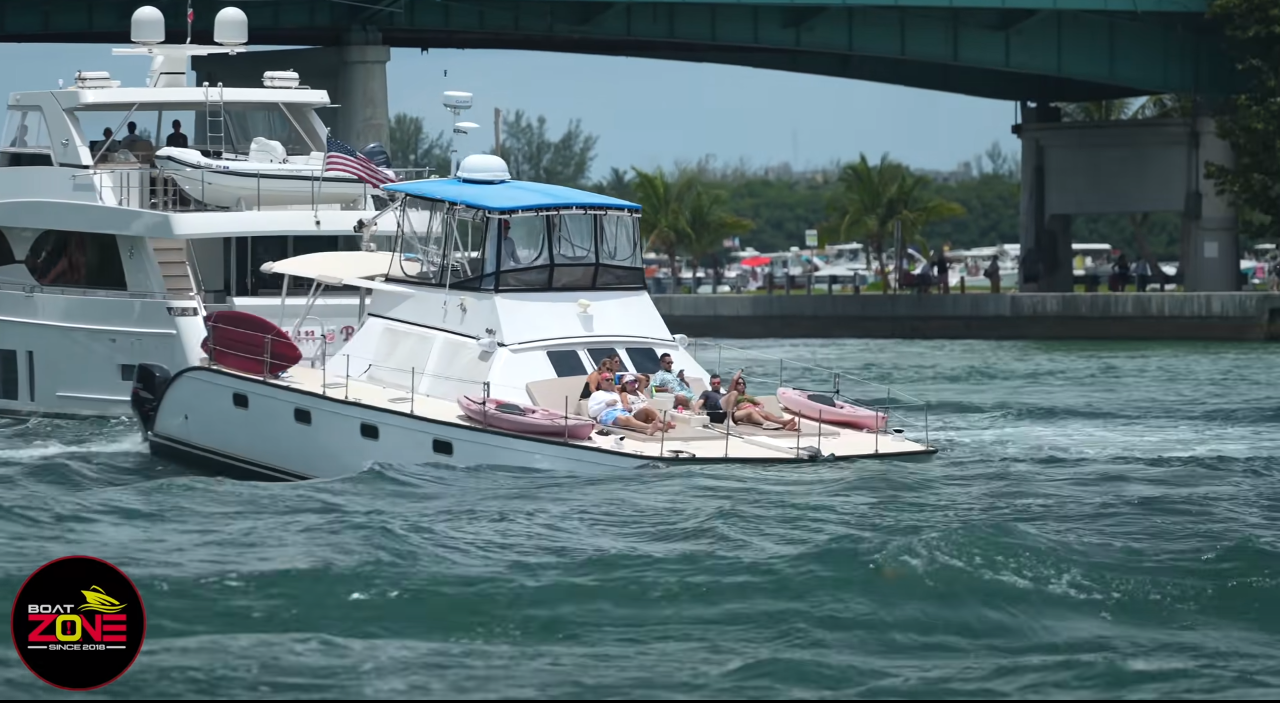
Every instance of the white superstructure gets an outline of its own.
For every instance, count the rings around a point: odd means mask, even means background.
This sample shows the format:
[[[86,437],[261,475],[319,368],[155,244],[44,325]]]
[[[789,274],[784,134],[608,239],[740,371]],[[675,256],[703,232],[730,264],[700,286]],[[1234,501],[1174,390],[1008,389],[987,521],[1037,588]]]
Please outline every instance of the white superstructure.
[[[331,354],[354,332],[361,300],[355,289],[341,290],[308,306],[308,282],[262,272],[262,264],[312,252],[360,248],[361,236],[353,227],[387,205],[386,194],[347,173],[321,172],[328,132],[317,111],[331,105],[327,91],[308,89],[293,71],[268,71],[261,86],[188,85],[188,58],[193,55],[242,52],[248,36],[243,12],[229,7],[219,13],[215,35],[221,46],[165,45],[163,19],[154,7],[135,12],[131,47],[114,53],[152,57],[145,86],[124,86],[107,71],[80,71],[66,87],[10,94],[0,139],[0,415],[88,416],[129,414],[128,397],[134,366],[142,360],[181,366],[198,360],[204,307],[260,310],[266,300],[281,326],[308,341],[301,345],[308,354],[319,353],[321,336],[328,334]]]

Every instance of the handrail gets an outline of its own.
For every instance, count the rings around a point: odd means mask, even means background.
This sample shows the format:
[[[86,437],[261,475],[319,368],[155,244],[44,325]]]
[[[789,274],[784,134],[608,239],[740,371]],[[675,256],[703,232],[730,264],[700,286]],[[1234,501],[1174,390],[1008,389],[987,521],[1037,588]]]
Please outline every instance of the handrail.
[[[112,168],[96,168],[71,174],[71,178],[106,176],[112,174],[147,174],[158,179],[156,186],[112,181],[97,183],[99,203],[130,207],[124,204],[126,190],[144,188],[153,192],[137,209],[147,209],[165,212],[234,212],[235,208],[207,205],[200,196],[189,195],[189,207],[170,206],[171,194],[171,188],[184,192],[195,193],[195,187],[183,187],[174,175],[200,173],[199,195],[203,197],[207,173],[227,173],[208,168],[180,167],[176,168],[155,166],[140,162],[123,162]],[[262,211],[284,208],[301,208],[340,207],[339,203],[319,203],[319,197],[326,194],[323,188],[324,179],[342,178],[331,171],[325,170],[322,164],[299,164],[263,171],[236,171],[237,174],[252,175],[256,197],[252,205],[245,204],[246,211]],[[263,178],[269,179],[273,175],[305,176],[309,185],[309,200],[287,205],[262,205]],[[390,169],[400,181],[428,177],[432,168],[394,169]],[[353,198],[366,199],[372,195],[389,196],[359,179],[342,179],[361,186],[361,193]],[[108,188],[118,192],[114,203],[108,203],[105,193]],[[194,176],[179,176],[194,182]]]
[[[140,300],[154,300],[176,302],[186,302],[188,297],[167,292],[135,291],[117,291],[98,289],[83,289],[72,287],[46,286],[36,283],[24,283],[5,281],[0,281],[0,290],[5,290],[77,297],[85,297]]]

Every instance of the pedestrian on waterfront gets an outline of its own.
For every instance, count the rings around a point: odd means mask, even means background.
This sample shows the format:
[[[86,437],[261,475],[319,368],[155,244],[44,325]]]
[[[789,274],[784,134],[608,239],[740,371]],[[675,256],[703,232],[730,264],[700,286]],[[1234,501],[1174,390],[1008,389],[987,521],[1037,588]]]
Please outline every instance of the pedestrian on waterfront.
[[[938,249],[934,264],[940,292],[945,294],[949,292],[949,262],[946,255],[945,247]]]
[[[991,283],[991,293],[1000,293],[1000,278],[999,260],[998,256],[993,256],[989,264],[984,271],[984,276],[988,278]]]
[[[1151,271],[1149,262],[1144,258],[1140,258],[1134,269],[1136,280],[1136,292],[1145,292],[1150,281]]]

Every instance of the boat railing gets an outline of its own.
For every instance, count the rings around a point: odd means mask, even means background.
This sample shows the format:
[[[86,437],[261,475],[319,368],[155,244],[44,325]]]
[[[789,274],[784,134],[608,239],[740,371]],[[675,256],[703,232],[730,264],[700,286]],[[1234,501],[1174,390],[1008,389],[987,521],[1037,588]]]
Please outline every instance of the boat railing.
[[[305,165],[254,172],[237,172],[247,176],[252,173],[254,182],[252,196],[244,199],[242,210],[208,205],[204,200],[204,191],[207,185],[206,175],[215,169],[159,167],[141,163],[124,163],[72,174],[72,178],[92,178],[97,187],[99,204],[167,212],[208,212],[340,209],[343,204],[320,201],[326,195],[322,178],[324,173],[334,173],[316,165]],[[269,193],[272,175],[306,175],[310,188],[309,200],[285,205],[262,205],[263,179]],[[432,168],[409,168],[405,169],[391,169],[399,181],[427,178]],[[361,185],[360,195],[352,195],[351,201],[364,200],[374,195],[387,197],[383,191],[363,181],[352,181]],[[189,190],[178,183],[176,174],[191,174],[199,171],[199,183],[190,185]],[[194,181],[195,175],[183,176]]]
[[[740,368],[751,395],[760,395],[786,388],[830,396],[843,402],[885,414],[888,419],[889,432],[895,434],[905,432],[907,427],[924,434],[927,444],[928,430],[928,403],[887,385],[869,381],[849,373],[756,351],[710,341],[690,339],[689,351],[702,367],[719,375],[725,390]]]
[[[125,290],[109,290],[54,286],[6,281],[0,281],[0,290],[19,292],[30,294],[56,295],[78,297],[136,300],[176,301],[189,301],[193,299],[189,294],[183,295],[165,292],[160,292]]]

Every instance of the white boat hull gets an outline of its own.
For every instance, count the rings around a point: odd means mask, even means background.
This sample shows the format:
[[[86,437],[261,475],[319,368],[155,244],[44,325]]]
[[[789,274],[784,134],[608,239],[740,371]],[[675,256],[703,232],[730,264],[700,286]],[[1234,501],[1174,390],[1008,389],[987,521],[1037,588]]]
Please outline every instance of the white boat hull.
[[[431,421],[341,399],[341,388],[333,398],[323,398],[205,368],[192,368],[176,375],[164,394],[154,426],[148,437],[154,455],[238,478],[279,481],[338,478],[359,473],[374,463],[414,464],[441,463],[462,466],[492,465],[552,469],[572,465],[588,468],[631,468],[650,463],[653,458],[588,450],[554,441]],[[378,426],[378,440],[364,439],[359,429],[363,422]],[[247,394],[249,407],[243,410],[233,407],[232,392]],[[299,424],[294,418],[295,407],[310,411],[311,425]],[[445,448],[434,440],[448,442],[449,454],[433,450]]]
[[[613,438],[574,440],[518,434],[480,426],[465,417],[455,403],[419,396],[417,410],[406,401],[394,406],[385,389],[329,376],[331,388],[316,383],[317,370],[293,369],[298,378],[266,381],[239,373],[201,366],[180,370],[160,393],[149,422],[146,411],[137,411],[153,454],[216,473],[247,479],[282,481],[338,478],[359,473],[374,463],[409,465],[440,463],[464,467],[491,465],[549,469],[571,466],[590,469],[626,469],[661,463],[709,464],[714,463],[807,463],[829,457],[827,446],[838,456],[856,446],[860,458],[919,459],[936,454],[936,449],[910,442],[894,443],[886,437],[872,455],[873,436],[827,426],[820,453],[810,453],[755,438],[732,441],[666,442],[667,451],[677,448],[690,453],[674,456],[653,443],[623,442],[628,448],[608,448]],[[366,426],[376,427],[376,440],[366,436]]]
[[[311,205],[316,204],[343,205],[363,202],[366,197],[381,192],[353,176],[329,171],[320,179],[320,167],[261,163],[216,161],[201,157],[156,153],[155,161],[192,199],[216,207],[236,209],[265,206]]]

